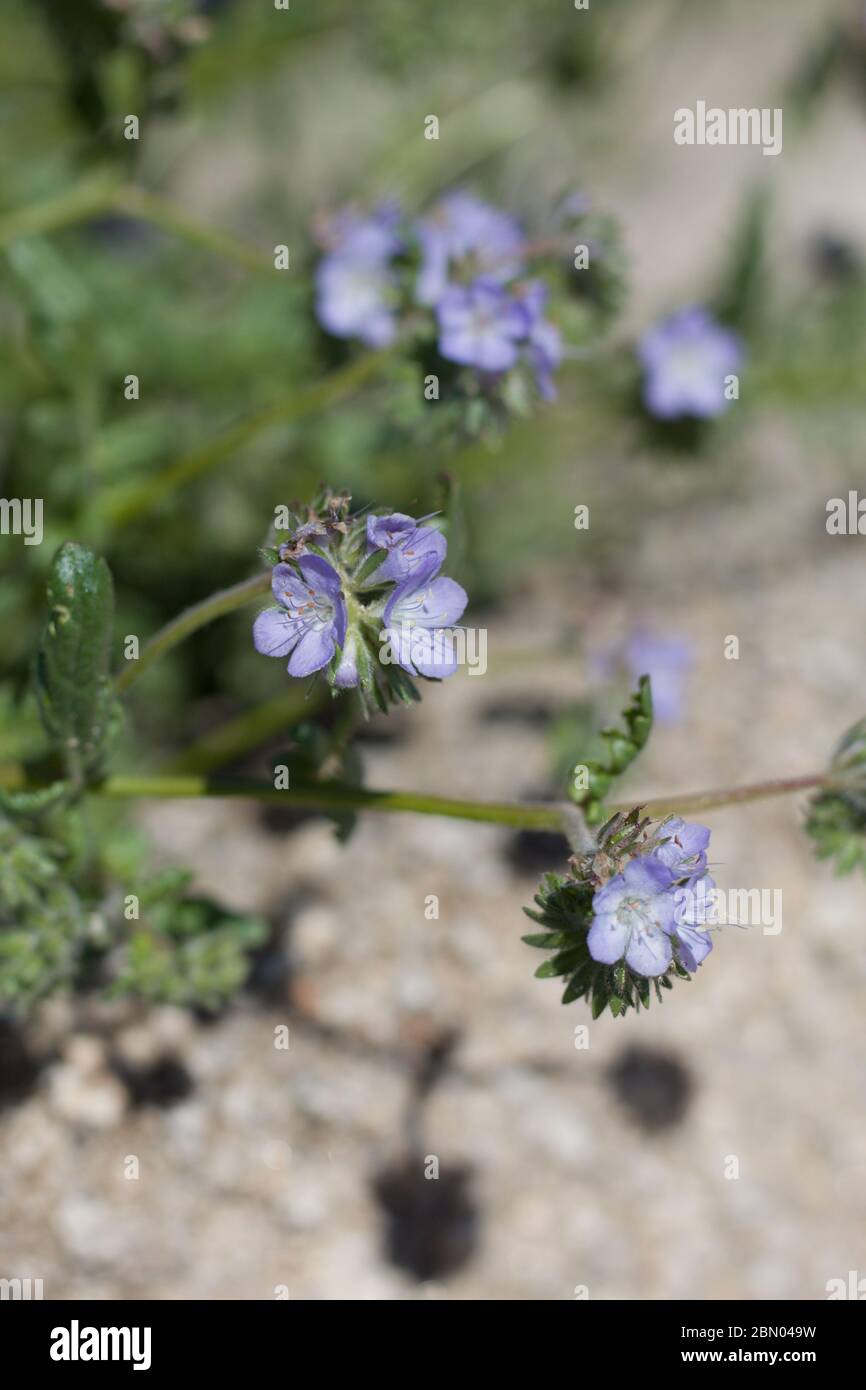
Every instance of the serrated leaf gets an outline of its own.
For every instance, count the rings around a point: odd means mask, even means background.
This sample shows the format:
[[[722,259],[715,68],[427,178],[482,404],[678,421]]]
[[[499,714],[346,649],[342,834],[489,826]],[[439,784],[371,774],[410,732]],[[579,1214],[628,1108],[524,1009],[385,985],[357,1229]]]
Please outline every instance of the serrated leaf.
[[[607,728],[600,733],[605,749],[601,757],[587,761],[588,785],[584,788],[575,788],[572,781],[569,785],[569,794],[574,802],[583,808],[588,825],[600,825],[605,819],[603,802],[614,780],[626,770],[645,746],[652,728],[653,710],[650,678],[645,675],[640,677],[638,686],[622,713],[624,728]]]

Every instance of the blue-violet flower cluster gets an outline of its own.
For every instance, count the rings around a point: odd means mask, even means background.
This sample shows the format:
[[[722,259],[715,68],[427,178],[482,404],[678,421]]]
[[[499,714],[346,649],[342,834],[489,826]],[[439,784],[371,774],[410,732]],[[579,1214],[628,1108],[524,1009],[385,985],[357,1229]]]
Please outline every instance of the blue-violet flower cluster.
[[[491,390],[527,376],[543,400],[555,397],[554,374],[564,355],[560,330],[548,316],[549,286],[543,279],[529,275],[530,250],[524,230],[514,218],[462,189],[446,194],[430,211],[415,219],[404,218],[394,203],[383,204],[367,217],[344,211],[325,224],[321,237],[325,252],[316,269],[316,312],[322,327],[336,336],[355,339],[375,348],[393,343],[402,324],[409,325],[418,337],[434,336],[439,358],[474,373],[475,385]]]
[[[586,942],[593,960],[611,965],[622,960],[635,974],[645,977],[662,976],[676,960],[690,972],[695,971],[713,947],[707,929],[707,904],[714,882],[707,872],[707,849],[711,833],[708,828],[672,817],[663,822],[650,840],[594,893],[592,904],[593,919]]]
[[[272,590],[276,604],[260,613],[254,623],[254,644],[259,653],[287,660],[288,674],[302,678],[324,669],[334,692],[359,686],[370,707],[386,708],[388,701],[418,698],[409,676],[443,679],[456,672],[454,629],[466,608],[467,594],[455,581],[440,574],[448,546],[442,530],[402,513],[349,515],[349,497],[326,494],[321,506],[312,508],[305,521],[292,514],[288,540],[267,555],[273,561]]]

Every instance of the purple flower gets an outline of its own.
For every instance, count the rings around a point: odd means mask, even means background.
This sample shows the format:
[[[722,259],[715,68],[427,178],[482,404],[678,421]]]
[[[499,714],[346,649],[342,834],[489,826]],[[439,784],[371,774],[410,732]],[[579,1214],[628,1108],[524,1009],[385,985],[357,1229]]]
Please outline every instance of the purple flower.
[[[610,965],[624,958],[627,966],[636,973],[646,977],[661,975],[669,968],[673,957],[671,934],[676,926],[674,897],[671,890],[676,882],[669,868],[652,854],[630,860],[622,873],[613,878],[595,894],[593,901],[594,920],[587,937],[590,954],[597,961]]]
[[[458,268],[462,279],[485,278],[503,284],[521,272],[523,236],[520,226],[514,219],[463,190],[457,190],[443,198],[416,229],[423,256],[415,293],[418,302],[425,305],[437,305],[453,280],[452,271]]]
[[[354,627],[347,632],[342,650],[340,661],[334,674],[333,683],[335,688],[342,690],[358,686],[360,679],[358,664],[358,644],[360,640]]]
[[[689,884],[695,883],[705,873],[707,861],[706,852],[710,839],[711,830],[696,823],[689,823],[673,815],[660,826],[658,836],[665,841],[654,849],[653,855],[668,867],[677,880],[688,879]]]
[[[561,362],[563,353],[561,335],[558,327],[543,318],[548,296],[548,288],[542,281],[530,281],[519,292],[520,301],[526,309],[529,317],[528,337],[528,356],[535,373],[538,389],[543,399],[552,400],[556,398],[556,391],[553,380],[553,373]]]
[[[305,555],[298,562],[299,574],[291,565],[280,563],[274,567],[272,579],[273,594],[281,607],[268,609],[259,614],[254,625],[254,645],[261,654],[277,657],[289,656],[288,673],[295,677],[307,676],[327,665],[338,647],[342,647],[346,634],[347,610],[339,576],[329,563],[316,555]]]
[[[368,516],[366,524],[367,548],[368,554],[380,548],[390,552],[372,576],[377,580],[404,581],[409,575],[423,572],[429,577],[440,568],[446,554],[447,544],[444,535],[434,527],[419,526],[415,519],[405,514],[393,513],[387,516]]]
[[[397,296],[397,280],[390,263],[402,248],[398,234],[399,210],[388,203],[366,219],[351,212],[340,213],[326,225],[323,238],[329,249],[315,270],[316,312],[323,327],[336,336],[357,338],[369,346],[385,347],[395,340],[397,325],[394,307]]]
[[[654,712],[660,723],[674,724],[682,717],[684,676],[692,664],[691,643],[677,636],[663,637],[638,628],[630,637],[625,649],[625,655],[631,676],[636,680],[640,675],[648,674],[651,680]]]
[[[499,285],[489,280],[479,280],[470,286],[455,286],[447,290],[436,307],[440,332],[439,351],[446,359],[490,373],[503,372],[516,365],[519,354],[519,342],[526,337],[530,324],[527,310]]]
[[[433,679],[443,679],[454,674],[457,666],[454,637],[451,627],[461,618],[467,602],[467,595],[460,585],[447,577],[431,578],[432,568],[420,576],[413,574],[395,588],[384,610],[384,631],[382,635],[390,649],[390,658],[412,675],[416,674]]]
[[[368,216],[362,216],[351,209],[343,209],[326,221],[318,237],[329,255],[341,255],[369,263],[389,260],[399,253],[403,244],[400,234],[401,212],[396,202],[388,201],[381,204]]]
[[[723,412],[729,403],[725,396],[725,377],[737,373],[742,361],[742,344],[736,334],[716,323],[709,313],[701,307],[695,306],[681,310],[649,330],[640,341],[638,354],[645,370],[643,398],[648,410],[657,418],[668,420],[683,417],[712,418]]]
[[[708,895],[715,889],[715,883],[708,873],[677,890],[675,894],[675,924],[674,934],[678,944],[679,957],[688,971],[694,972],[713,948],[713,944],[707,929],[713,917],[713,904]]]

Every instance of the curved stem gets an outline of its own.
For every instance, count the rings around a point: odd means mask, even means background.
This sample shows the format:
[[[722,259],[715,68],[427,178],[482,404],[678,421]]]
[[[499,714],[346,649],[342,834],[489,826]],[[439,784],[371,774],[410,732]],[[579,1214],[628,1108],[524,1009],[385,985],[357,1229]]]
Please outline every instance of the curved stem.
[[[0,219],[0,249],[4,249],[19,239],[43,234],[111,211],[118,192],[118,184],[111,177],[103,175],[93,178],[54,198],[7,212]]]
[[[265,255],[229,234],[212,228],[159,196],[133,185],[127,185],[116,190],[112,199],[113,210],[149,223],[216,254],[233,260],[245,268],[254,272],[273,275],[277,274],[272,256]]]
[[[21,238],[46,234],[89,219],[111,213],[129,216],[148,223],[218,255],[232,259],[245,268],[260,273],[276,274],[272,259],[229,234],[217,230],[158,195],[130,184],[122,184],[111,174],[101,174],[53,198],[7,212],[0,220],[0,250]]]
[[[162,768],[163,772],[175,774],[182,773],[206,774],[236,760],[304,718],[312,718],[330,696],[325,684],[320,684],[308,691],[306,682],[292,682],[280,694],[207,733],[194,743],[170,759]]]
[[[125,526],[147,511],[167,493],[197,478],[234,455],[270,426],[289,423],[336,402],[376,373],[389,354],[387,349],[359,357],[288,398],[266,407],[227,430],[220,436],[182,456],[143,482],[125,490],[105,504],[105,519],[113,527]]]
[[[244,605],[253,598],[265,593],[270,589],[271,576],[268,571],[226,589],[215,593],[184,611],[158,632],[143,648],[137,661],[132,661],[116,676],[115,687],[118,694],[123,694],[156,660],[206,624]]]

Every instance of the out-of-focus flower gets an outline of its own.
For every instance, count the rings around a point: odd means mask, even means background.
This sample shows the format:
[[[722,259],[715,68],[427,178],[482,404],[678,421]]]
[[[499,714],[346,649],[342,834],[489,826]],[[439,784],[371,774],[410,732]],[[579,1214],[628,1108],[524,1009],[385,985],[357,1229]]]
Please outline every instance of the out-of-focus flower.
[[[317,316],[325,329],[338,337],[355,337],[372,347],[388,347],[395,339],[397,328],[397,278],[391,263],[403,246],[398,233],[400,212],[393,204],[385,204],[369,217],[363,218],[352,212],[343,212],[326,224],[322,238],[328,250],[318,265],[315,275]]]
[[[529,360],[534,370],[538,389],[543,399],[552,400],[557,397],[552,374],[562,361],[563,353],[562,339],[558,327],[544,318],[549,293],[548,287],[540,281],[527,282],[520,293],[520,298],[530,317],[527,338]]]
[[[300,677],[310,675],[326,666],[346,637],[347,609],[339,575],[329,563],[317,555],[304,555],[297,562],[297,572],[291,565],[280,563],[273,568],[272,589],[279,606],[261,612],[254,623],[254,645],[259,652],[274,657],[289,657],[287,670],[291,676]]]
[[[443,358],[490,373],[504,372],[516,365],[519,355],[519,342],[527,337],[530,323],[526,308],[501,286],[491,281],[479,280],[469,286],[455,286],[447,290],[437,304],[437,316],[440,330],[439,350]]]
[[[422,258],[416,288],[416,299],[423,305],[436,306],[452,283],[462,283],[481,278],[504,284],[522,272],[523,231],[516,220],[464,190],[457,190],[444,197],[418,225],[417,232]]]
[[[531,245],[517,220],[462,189],[444,196],[428,214],[416,219],[404,216],[394,204],[383,205],[371,217],[343,210],[319,228],[324,253],[315,273],[316,311],[320,324],[336,337],[353,338],[376,348],[398,343],[417,367],[420,358],[425,370],[437,383],[437,393],[423,399],[440,399],[438,366],[449,362],[469,370],[445,373],[445,391],[466,403],[462,424],[473,434],[493,434],[509,412],[524,412],[532,401],[555,399],[554,375],[566,352],[555,318],[566,316],[573,287],[563,284],[551,319],[548,302],[552,286],[560,285],[563,268],[558,243],[566,235],[563,227],[553,221],[546,237]],[[440,365],[434,360],[431,374],[426,371],[432,337],[435,336]],[[536,278],[526,278],[529,261],[541,264]],[[439,412],[450,429],[456,417],[451,411]]]
[[[638,628],[627,641],[624,653],[630,676],[635,679],[644,674],[651,676],[654,714],[660,723],[674,724],[682,717],[684,680],[693,660],[691,644],[683,637],[657,635]]]
[[[437,528],[419,526],[415,519],[405,514],[393,513],[386,517],[368,516],[366,526],[367,549],[369,554],[378,549],[385,549],[389,554],[375,572],[375,579],[401,581],[411,574],[424,570],[429,575],[433,557],[437,560],[432,570],[438,571],[444,559],[447,547],[444,535]]]
[[[638,354],[645,371],[643,398],[647,409],[659,419],[670,420],[689,416],[701,419],[713,418],[724,411],[729,403],[725,395],[726,377],[737,373],[743,358],[742,342],[735,333],[717,323],[704,308],[695,306],[679,311],[648,331],[639,342]]]

